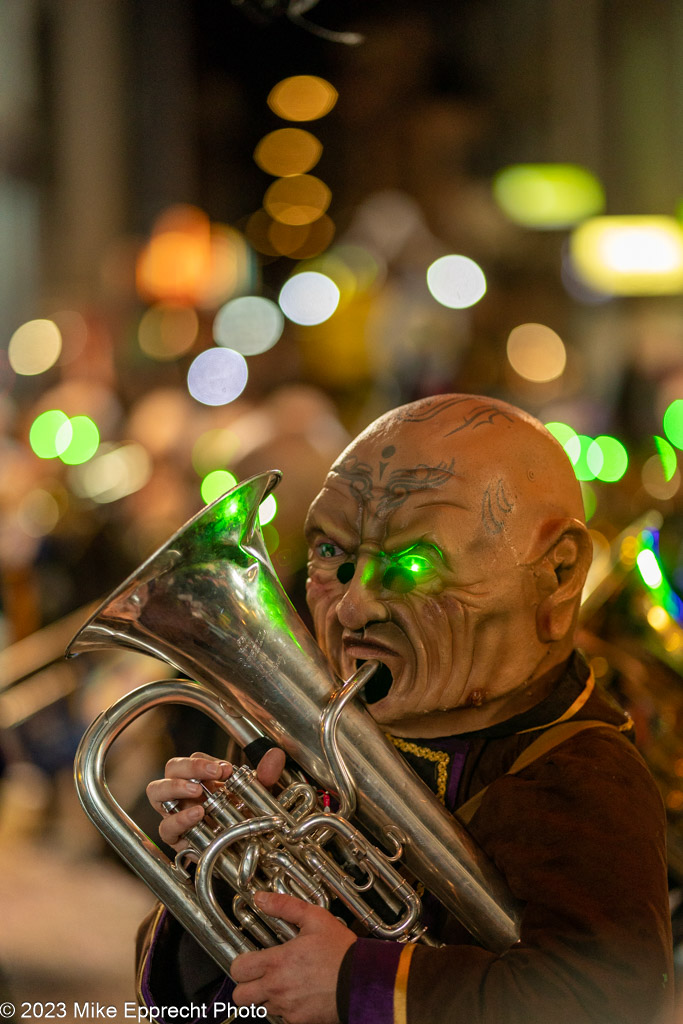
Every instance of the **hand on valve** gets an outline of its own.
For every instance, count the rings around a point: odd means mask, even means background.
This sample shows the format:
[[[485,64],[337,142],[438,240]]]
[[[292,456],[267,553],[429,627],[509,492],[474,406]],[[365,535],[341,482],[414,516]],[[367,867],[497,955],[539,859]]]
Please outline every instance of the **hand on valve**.
[[[288,942],[241,955],[233,962],[230,973],[236,984],[232,999],[236,1005],[265,1005],[269,1013],[283,1017],[287,1024],[338,1024],[336,989],[339,968],[346,952],[356,939],[355,935],[328,911],[288,895],[260,892],[254,899],[265,912],[289,922],[299,929],[299,934]],[[166,763],[165,778],[151,782],[147,788],[148,799],[157,812],[164,816],[158,830],[161,839],[178,852],[187,846],[181,836],[204,816],[202,787],[195,780],[201,780],[210,788],[228,778],[232,772],[232,765],[202,753],[196,753],[189,757],[174,757]],[[273,748],[264,755],[257,767],[257,777],[264,786],[273,786],[283,770],[285,758],[283,750]],[[167,801],[179,801],[179,811],[167,815],[161,804]]]

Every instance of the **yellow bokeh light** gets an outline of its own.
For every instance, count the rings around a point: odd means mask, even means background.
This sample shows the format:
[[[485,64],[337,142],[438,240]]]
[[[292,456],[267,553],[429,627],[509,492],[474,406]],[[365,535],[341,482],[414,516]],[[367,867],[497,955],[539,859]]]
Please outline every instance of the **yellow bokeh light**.
[[[193,308],[169,304],[158,304],[150,308],[143,314],[138,329],[138,340],[141,350],[151,358],[162,361],[172,360],[189,351],[197,338],[199,323],[197,314]]]
[[[507,355],[512,368],[524,379],[539,383],[555,380],[563,374],[566,364],[566,352],[564,344],[557,333],[545,325],[536,323],[525,323],[511,330],[507,343]]]
[[[307,75],[297,75],[282,80],[273,87],[267,99],[267,103],[274,113],[284,119],[297,122],[315,120],[324,116],[333,108],[338,97],[336,89],[328,82],[320,77]]]
[[[658,631],[662,631],[667,628],[671,622],[670,616],[662,606],[658,605],[652,605],[647,612],[647,621],[651,627]]]
[[[310,224],[320,217],[327,209],[331,200],[331,194],[327,185],[315,176],[302,174],[278,179],[271,184],[264,197],[264,207],[273,219],[287,225],[299,225]]]
[[[61,352],[62,338],[57,324],[48,319],[38,319],[25,322],[13,334],[8,345],[8,361],[15,373],[28,376],[43,373],[55,364]]]
[[[335,225],[326,213],[310,224],[298,225],[285,224],[278,221],[271,221],[267,231],[268,240],[276,252],[294,259],[305,259],[314,257],[324,251],[332,242],[335,232]]]
[[[620,295],[658,295],[673,294],[683,290],[683,230],[674,218],[662,216],[613,216],[591,218],[575,229],[570,238],[570,255],[576,274],[590,287],[604,293]]]
[[[283,128],[270,133],[260,140],[254,152],[254,160],[262,170],[276,177],[283,177],[306,173],[319,161],[322,151],[322,144],[311,132],[297,128]]]

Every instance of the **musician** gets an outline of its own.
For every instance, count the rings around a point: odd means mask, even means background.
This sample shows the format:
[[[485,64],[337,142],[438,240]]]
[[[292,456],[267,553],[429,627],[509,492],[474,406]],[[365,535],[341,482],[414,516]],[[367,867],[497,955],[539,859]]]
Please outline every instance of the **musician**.
[[[578,483],[562,448],[536,419],[500,401],[462,394],[423,399],[383,415],[340,455],[310,509],[305,528],[309,545],[308,600],[319,643],[337,674],[346,679],[364,659],[382,663],[364,693],[371,714],[453,814],[461,810],[475,839],[502,872],[512,893],[524,903],[520,942],[503,956],[484,950],[426,893],[425,917],[441,948],[359,938],[329,912],[289,896],[262,894],[262,908],[298,926],[299,936],[283,945],[244,954],[233,963],[233,987],[166,913],[159,912],[142,933],[140,963],[142,995],[149,1002],[212,1000],[219,990],[237,1005],[262,1004],[292,1024],[617,1024],[660,1024],[671,1010],[673,976],[667,892],[664,811],[657,789],[633,744],[631,719],[599,692],[574,642],[580,596],[592,553]],[[183,810],[161,822],[161,838],[180,850],[180,834],[202,816],[190,778],[221,779],[231,768],[202,755],[169,761],[165,778],[149,784],[148,797],[158,811],[163,800],[183,800]],[[272,783],[281,769],[282,753],[271,750],[258,769],[263,782]],[[515,765],[525,750],[531,763]]]

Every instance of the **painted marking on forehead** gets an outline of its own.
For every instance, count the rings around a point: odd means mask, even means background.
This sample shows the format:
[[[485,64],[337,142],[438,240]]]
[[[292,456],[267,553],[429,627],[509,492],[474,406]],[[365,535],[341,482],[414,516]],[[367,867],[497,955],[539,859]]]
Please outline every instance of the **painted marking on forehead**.
[[[460,425],[447,432],[444,436],[447,437],[469,428],[476,429],[482,426],[488,425],[492,425],[496,418],[501,417],[509,422],[514,422],[514,418],[502,409],[492,405],[479,405],[471,412]]]
[[[379,484],[388,468],[388,461],[380,461],[377,470],[377,481],[372,467],[368,463],[362,462],[353,454],[348,454],[334,467],[334,471],[341,479],[346,481],[352,494],[363,505],[375,504],[374,513],[378,518],[386,518],[406,501],[410,495],[416,492],[438,488],[446,484],[453,476],[454,458],[447,464],[442,461],[436,466],[431,466],[421,463],[411,466],[391,469],[380,488]],[[397,450],[392,445],[381,450],[386,459],[391,459]]]
[[[495,484],[491,484],[487,487],[482,499],[481,512],[481,520],[486,531],[492,535],[497,535],[503,530],[505,523],[505,518],[513,511],[515,503],[506,494],[504,482],[499,478]]]
[[[472,405],[472,396],[451,396],[430,402],[420,403],[418,408],[408,408],[397,413],[397,419],[410,423],[420,423],[436,419],[456,407],[463,404]],[[475,429],[481,426],[493,424],[496,418],[501,417],[509,422],[514,422],[514,417],[506,411],[493,403],[485,402],[474,406],[469,412],[465,412],[461,423],[445,433],[442,437],[447,437],[469,428]]]
[[[383,449],[381,454],[383,459],[389,459],[395,454],[396,450],[395,446],[389,445]],[[389,462],[380,462],[379,467],[379,475],[380,481]]]

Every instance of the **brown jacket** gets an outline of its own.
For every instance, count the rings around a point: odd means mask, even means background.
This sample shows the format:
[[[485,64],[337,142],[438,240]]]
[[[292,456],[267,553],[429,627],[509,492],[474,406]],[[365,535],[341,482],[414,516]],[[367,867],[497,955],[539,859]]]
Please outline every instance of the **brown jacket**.
[[[432,934],[446,944],[438,949],[359,939],[349,951],[340,971],[337,1002],[343,1024],[448,1024],[661,1024],[671,1015],[673,971],[667,887],[664,808],[654,782],[630,740],[630,719],[594,689],[582,659],[576,656],[553,694],[530,711],[486,730],[440,741],[397,741],[398,748],[453,811],[487,785],[484,797],[468,828],[501,871],[514,895],[524,902],[521,942],[501,957],[478,947],[460,924],[426,897],[426,913]],[[220,982],[211,963],[166,913],[142,927],[137,953],[143,1001],[163,1004],[215,997]],[[506,774],[522,751],[555,722],[582,719],[604,720],[606,726],[583,732],[557,745],[514,776]]]

